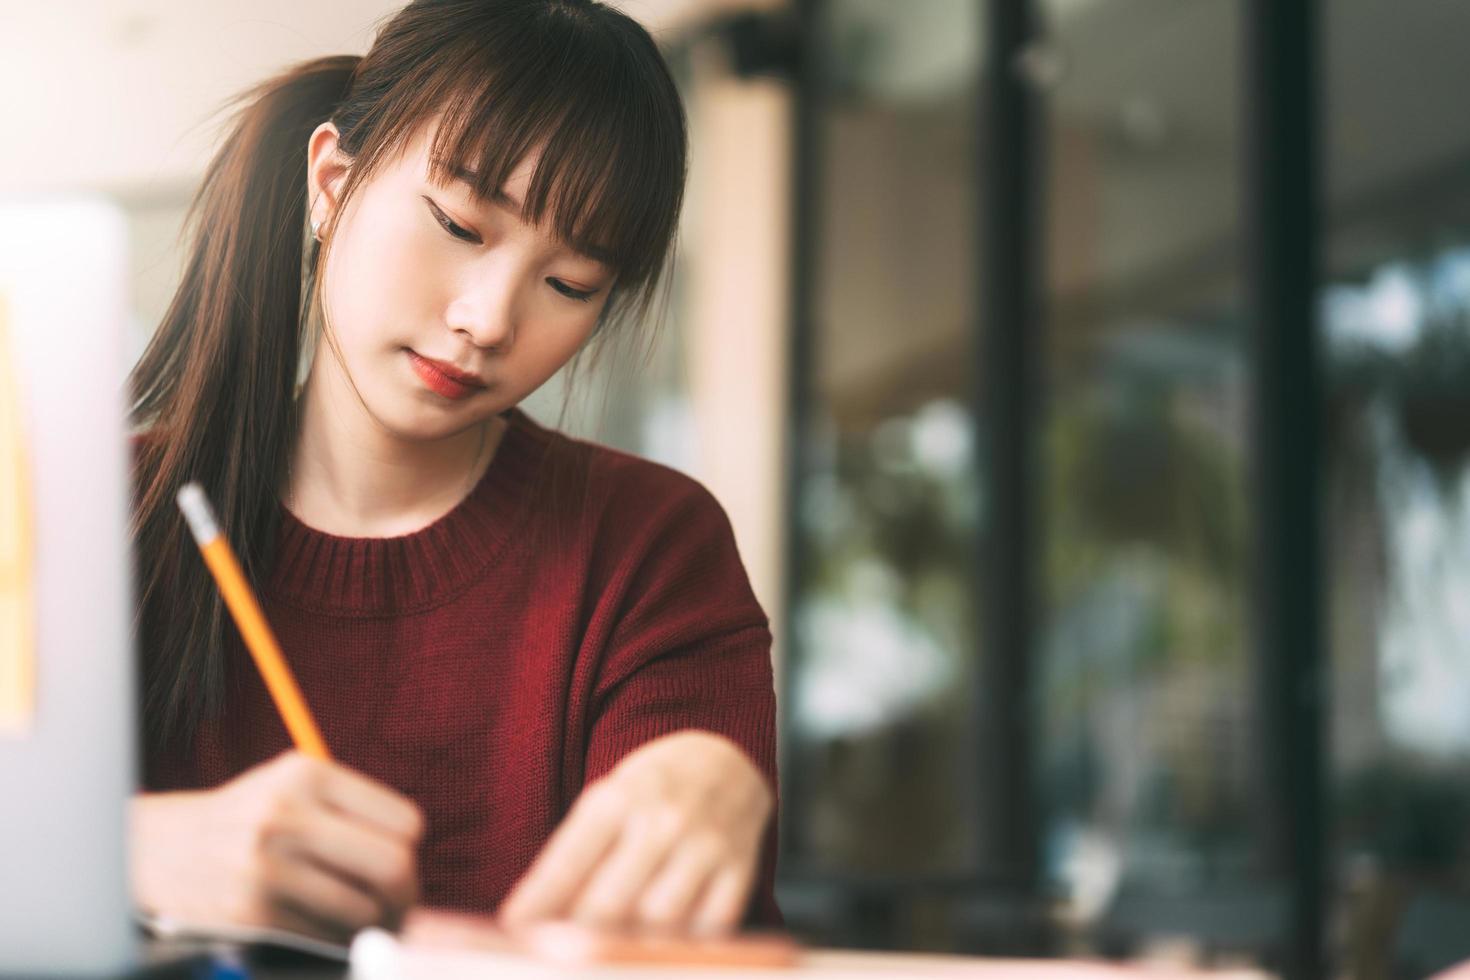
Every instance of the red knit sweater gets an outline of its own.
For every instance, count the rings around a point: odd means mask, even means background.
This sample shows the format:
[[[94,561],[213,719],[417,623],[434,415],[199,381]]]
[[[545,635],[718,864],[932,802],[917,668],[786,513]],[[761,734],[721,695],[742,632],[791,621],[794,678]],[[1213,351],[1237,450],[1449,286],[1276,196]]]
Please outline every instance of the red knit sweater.
[[[753,595],[726,516],[708,490],[675,470],[541,428],[517,408],[504,414],[510,425],[482,479],[458,507],[425,529],[395,539],[348,539],[315,531],[283,509],[279,543],[269,580],[257,585],[263,606],[335,759],[402,791],[423,806],[428,822],[420,857],[422,900],[428,905],[491,913],[526,869],[582,789],[643,742],[678,729],[698,728],[726,735],[744,748],[775,786],[775,712],[767,619]],[[223,716],[204,725],[193,745],[176,745],[145,760],[145,788],[155,791],[213,786],[290,747],[289,738],[263,684],[233,633],[227,651],[239,683]],[[774,817],[765,842],[748,921],[774,925]]]

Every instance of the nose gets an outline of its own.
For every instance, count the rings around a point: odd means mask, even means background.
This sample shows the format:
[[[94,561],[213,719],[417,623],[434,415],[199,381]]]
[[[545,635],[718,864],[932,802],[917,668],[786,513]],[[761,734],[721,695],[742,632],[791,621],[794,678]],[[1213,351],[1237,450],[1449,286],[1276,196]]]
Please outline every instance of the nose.
[[[477,347],[485,349],[506,350],[513,344],[517,319],[516,301],[517,285],[512,275],[491,277],[461,288],[446,311],[446,324],[454,331],[460,334]]]

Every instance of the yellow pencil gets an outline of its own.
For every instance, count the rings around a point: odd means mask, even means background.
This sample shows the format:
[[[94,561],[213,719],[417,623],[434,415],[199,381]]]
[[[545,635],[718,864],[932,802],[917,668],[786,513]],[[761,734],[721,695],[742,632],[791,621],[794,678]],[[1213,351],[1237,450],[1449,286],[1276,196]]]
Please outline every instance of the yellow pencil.
[[[176,499],[187,520],[192,533],[297,748],[305,754],[328,760],[330,755],[289,667],[227,540],[220,531],[214,514],[202,487],[191,482],[180,489]]]

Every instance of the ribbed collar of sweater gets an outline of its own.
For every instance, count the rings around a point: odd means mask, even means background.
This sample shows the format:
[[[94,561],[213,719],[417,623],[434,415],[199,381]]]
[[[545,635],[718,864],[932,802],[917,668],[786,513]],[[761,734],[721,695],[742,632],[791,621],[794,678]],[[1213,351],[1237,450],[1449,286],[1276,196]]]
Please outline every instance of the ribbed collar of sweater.
[[[282,505],[279,536],[270,577],[262,591],[268,598],[303,609],[348,616],[399,615],[440,605],[480,580],[524,517],[534,479],[555,434],[537,425],[518,407],[501,414],[509,424],[490,462],[474,487],[460,503],[430,525],[405,535],[385,538],[352,538],[329,534],[307,526]]]

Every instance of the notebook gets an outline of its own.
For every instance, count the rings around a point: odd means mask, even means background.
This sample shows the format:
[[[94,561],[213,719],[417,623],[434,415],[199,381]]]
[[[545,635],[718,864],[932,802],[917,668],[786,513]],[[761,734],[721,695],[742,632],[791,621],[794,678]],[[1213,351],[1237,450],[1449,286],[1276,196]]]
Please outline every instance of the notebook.
[[[246,926],[199,926],[169,916],[138,912],[137,919],[150,935],[164,941],[178,941],[221,942],[244,946],[270,947],[290,950],[330,960],[345,962],[349,960],[349,947],[282,929]]]

